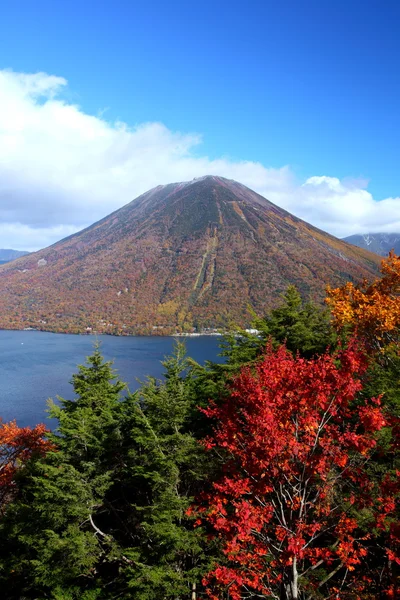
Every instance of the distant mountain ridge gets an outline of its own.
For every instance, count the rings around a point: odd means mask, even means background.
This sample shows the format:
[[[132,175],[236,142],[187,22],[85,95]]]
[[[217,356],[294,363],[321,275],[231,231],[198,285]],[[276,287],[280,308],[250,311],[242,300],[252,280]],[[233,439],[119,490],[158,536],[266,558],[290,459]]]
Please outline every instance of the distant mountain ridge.
[[[3,264],[10,261],[25,255],[29,254],[28,252],[24,251],[20,251],[9,249],[0,249],[0,264]]]
[[[381,256],[387,256],[392,249],[396,254],[400,254],[400,233],[369,233],[367,234],[360,234],[349,236],[342,239],[347,242],[361,248],[369,250]]]
[[[380,259],[376,255],[348,244],[302,221],[238,182],[214,175],[187,182],[158,186],[88,228],[36,253],[0,267],[0,328],[32,327],[52,331],[162,334],[227,326],[232,323],[243,326],[250,322],[249,306],[260,314],[276,305],[289,284],[295,284],[305,298],[323,301],[326,284],[339,285],[346,281],[375,277]]]

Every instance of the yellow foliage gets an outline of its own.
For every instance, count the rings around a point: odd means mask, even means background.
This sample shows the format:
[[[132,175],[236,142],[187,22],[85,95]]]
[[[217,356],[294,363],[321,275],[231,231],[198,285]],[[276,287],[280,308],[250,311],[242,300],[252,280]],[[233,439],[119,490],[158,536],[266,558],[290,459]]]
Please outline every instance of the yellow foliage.
[[[169,317],[175,315],[179,307],[179,303],[176,301],[172,300],[164,303],[159,304],[157,308],[157,311],[160,315]]]

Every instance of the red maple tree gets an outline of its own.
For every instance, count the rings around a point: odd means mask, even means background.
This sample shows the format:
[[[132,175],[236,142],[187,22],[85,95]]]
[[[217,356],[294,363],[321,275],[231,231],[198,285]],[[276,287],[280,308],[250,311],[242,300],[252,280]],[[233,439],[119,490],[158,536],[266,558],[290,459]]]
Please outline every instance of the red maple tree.
[[[27,427],[21,428],[17,426],[15,421],[5,423],[0,420],[0,512],[2,511],[6,502],[10,499],[15,483],[15,475],[18,469],[21,468],[34,453],[44,454],[52,448],[52,444],[44,438],[47,430],[43,423],[33,428]]]
[[[364,594],[369,580],[362,563],[368,552],[368,528],[377,530],[387,527],[394,510],[396,489],[388,482],[380,487],[368,476],[367,463],[376,445],[376,434],[386,424],[378,398],[354,402],[362,386],[360,378],[368,366],[365,357],[353,342],[336,356],[326,355],[310,360],[294,357],[282,346],[276,352],[269,346],[262,361],[253,368],[245,368],[234,382],[229,398],[220,405],[213,404],[203,412],[216,422],[214,434],[204,442],[208,448],[215,448],[226,455],[224,478],[213,484],[213,491],[202,500],[198,523],[210,523],[222,543],[225,559],[204,579],[210,596],[216,600],[229,588],[229,599],[264,598],[286,600],[324,598],[373,598]],[[393,598],[393,586],[384,592]],[[392,550],[390,560],[399,560]],[[360,529],[360,515],[365,527]]]

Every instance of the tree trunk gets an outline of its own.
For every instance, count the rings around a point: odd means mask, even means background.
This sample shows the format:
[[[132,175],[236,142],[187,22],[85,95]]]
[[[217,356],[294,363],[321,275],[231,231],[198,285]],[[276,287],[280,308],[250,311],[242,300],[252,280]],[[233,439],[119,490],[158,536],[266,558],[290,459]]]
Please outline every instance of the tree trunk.
[[[197,596],[196,589],[196,583],[193,583],[192,585],[192,589],[191,600],[196,600]]]
[[[295,556],[293,559],[292,568],[289,570],[285,570],[282,581],[281,585],[280,596],[280,600],[298,600],[299,596],[298,589],[298,579],[297,560]]]
[[[291,600],[298,600],[298,577],[297,564],[297,560],[296,555],[293,559],[292,571],[291,592]]]

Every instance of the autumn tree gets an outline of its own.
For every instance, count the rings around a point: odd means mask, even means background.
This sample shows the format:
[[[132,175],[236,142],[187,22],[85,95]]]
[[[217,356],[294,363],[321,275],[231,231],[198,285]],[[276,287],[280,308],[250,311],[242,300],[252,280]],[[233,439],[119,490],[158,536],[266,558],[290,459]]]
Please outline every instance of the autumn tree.
[[[360,378],[367,367],[365,358],[353,342],[348,348],[335,356],[326,354],[314,359],[295,357],[282,346],[275,352],[270,344],[264,358],[254,369],[244,368],[232,385],[229,398],[220,405],[213,404],[203,412],[216,423],[215,431],[205,442],[206,448],[215,449],[225,457],[225,475],[213,485],[213,491],[204,497],[199,509],[199,523],[211,524],[224,547],[225,559],[206,576],[210,596],[216,600],[229,588],[229,599],[260,598],[294,600],[325,598],[359,598],[369,583],[368,570],[362,568],[368,552],[368,534],[361,531],[360,520],[370,528],[387,528],[395,505],[394,492],[388,481],[384,490],[369,477],[366,466],[376,446],[376,435],[385,424],[379,398],[366,399],[354,412],[354,401],[361,388]],[[380,588],[373,597],[394,587],[382,574]]]
[[[15,488],[15,477],[18,470],[22,468],[33,455],[42,456],[53,446],[46,438],[47,429],[43,424],[39,425],[34,428],[26,427],[22,428],[18,427],[15,421],[7,423],[0,421],[0,512],[3,512],[5,503],[12,498],[13,492]]]
[[[391,252],[388,258],[382,260],[381,267],[382,277],[371,283],[364,280],[359,286],[349,282],[341,287],[334,289],[328,287],[327,303],[330,307],[336,328],[340,330],[346,329],[357,332],[358,337],[363,337],[372,350],[382,351],[389,343],[399,343],[400,313],[400,258]]]
[[[379,449],[369,467],[371,476],[377,481],[388,481],[391,489],[399,491],[400,487],[399,473],[400,469],[400,433],[399,429],[400,407],[400,258],[392,252],[381,262],[381,277],[372,283],[365,281],[358,285],[350,283],[335,289],[328,288],[327,302],[331,309],[337,331],[356,336],[367,346],[370,360],[369,367],[364,377],[363,395],[381,395],[384,414],[388,425],[379,437]],[[398,507],[391,526],[386,532],[382,532],[380,538],[375,540],[376,548],[389,548],[399,553],[400,545],[400,530],[394,525],[400,521],[400,508]],[[399,567],[394,559],[392,563],[392,579],[399,579]]]

